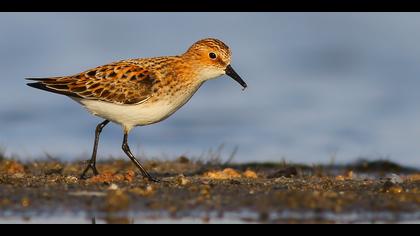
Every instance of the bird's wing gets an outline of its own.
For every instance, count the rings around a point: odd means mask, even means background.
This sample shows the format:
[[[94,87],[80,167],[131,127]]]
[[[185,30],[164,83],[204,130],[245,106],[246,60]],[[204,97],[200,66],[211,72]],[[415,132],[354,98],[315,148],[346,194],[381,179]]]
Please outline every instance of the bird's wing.
[[[38,79],[28,79],[38,81],[35,83],[28,83],[29,86],[73,97],[104,101],[119,104],[138,104],[150,98],[153,92],[153,86],[157,80],[155,75],[142,66],[125,62],[120,62],[98,67],[73,76]]]

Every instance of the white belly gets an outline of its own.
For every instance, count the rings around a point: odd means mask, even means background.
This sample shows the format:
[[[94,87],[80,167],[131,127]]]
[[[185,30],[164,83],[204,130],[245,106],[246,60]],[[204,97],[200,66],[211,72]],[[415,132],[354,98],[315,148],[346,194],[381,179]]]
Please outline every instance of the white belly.
[[[92,114],[122,125],[126,131],[130,131],[134,126],[142,126],[152,124],[163,120],[170,116],[188,101],[194,93],[188,94],[184,94],[168,101],[169,100],[162,100],[151,103],[147,101],[141,104],[129,105],[125,105],[117,104],[95,100],[81,99],[74,98],[77,102],[81,104]]]

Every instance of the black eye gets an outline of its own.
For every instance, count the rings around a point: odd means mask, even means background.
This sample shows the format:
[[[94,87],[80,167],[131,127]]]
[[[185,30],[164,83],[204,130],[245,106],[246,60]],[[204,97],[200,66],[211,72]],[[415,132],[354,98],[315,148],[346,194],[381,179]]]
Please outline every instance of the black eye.
[[[212,59],[214,59],[218,56],[214,53],[212,51],[210,54],[209,52],[209,57]]]

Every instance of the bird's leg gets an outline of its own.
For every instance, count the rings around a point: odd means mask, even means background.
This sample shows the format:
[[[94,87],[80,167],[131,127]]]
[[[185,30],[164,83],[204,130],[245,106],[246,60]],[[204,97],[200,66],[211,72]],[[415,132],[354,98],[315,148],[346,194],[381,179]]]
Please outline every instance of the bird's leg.
[[[124,133],[124,137],[122,147],[123,150],[126,154],[136,166],[140,171],[142,173],[143,177],[147,178],[150,181],[155,182],[159,182],[161,181],[151,176],[147,171],[134,156],[131,152],[131,151],[128,144],[128,132],[125,131]]]
[[[101,123],[97,125],[95,132],[95,138],[92,156],[87,167],[86,168],[83,172],[81,176],[81,179],[86,179],[86,173],[90,170],[88,169],[92,169],[94,175],[98,175],[99,173],[97,169],[96,168],[96,163],[97,149],[99,141],[99,138],[103,128],[109,123],[109,120],[106,120]]]

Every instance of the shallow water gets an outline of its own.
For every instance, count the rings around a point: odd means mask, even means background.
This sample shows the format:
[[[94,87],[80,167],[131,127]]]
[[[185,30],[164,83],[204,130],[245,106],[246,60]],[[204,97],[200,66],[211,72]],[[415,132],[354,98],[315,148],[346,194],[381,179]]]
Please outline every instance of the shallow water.
[[[189,103],[171,118],[156,125],[135,129],[130,138],[131,145],[139,156],[172,158],[179,155],[200,156],[206,154],[209,148],[215,149],[221,144],[225,144],[223,155],[225,159],[235,147],[239,148],[235,161],[279,161],[283,159],[295,162],[314,163],[334,161],[344,163],[361,156],[373,159],[384,157],[405,165],[420,166],[420,129],[419,116],[420,56],[418,43],[420,39],[420,15],[410,13],[136,13],[0,13],[0,70],[2,74],[0,92],[0,145],[5,147],[8,155],[17,154],[23,159],[32,159],[45,156],[45,152],[63,159],[86,159],[91,149],[94,127],[100,120],[89,115],[70,99],[34,90],[26,86],[23,78],[73,74],[91,67],[126,58],[179,54],[196,40],[208,36],[220,38],[230,45],[233,51],[233,65],[250,86],[244,93],[234,81],[225,78],[205,84]],[[105,129],[101,142],[100,156],[121,156],[120,145],[122,136],[120,128],[114,125]]]
[[[163,213],[155,213],[108,215],[96,216],[88,213],[72,214],[41,215],[37,216],[22,216],[0,217],[0,224],[96,224],[109,224],[113,223],[134,224],[235,224],[270,223],[291,223],[289,222],[300,223],[310,222],[317,223],[350,223],[365,224],[370,223],[381,224],[385,223],[402,224],[420,224],[420,213],[403,213],[381,212],[359,212],[339,214],[330,212],[323,212],[319,213],[310,211],[305,212],[291,211],[287,211],[269,214],[266,219],[262,220],[260,215],[256,213],[247,211],[242,212],[226,212],[222,217],[216,212],[196,212],[192,215],[180,217],[171,217]]]

